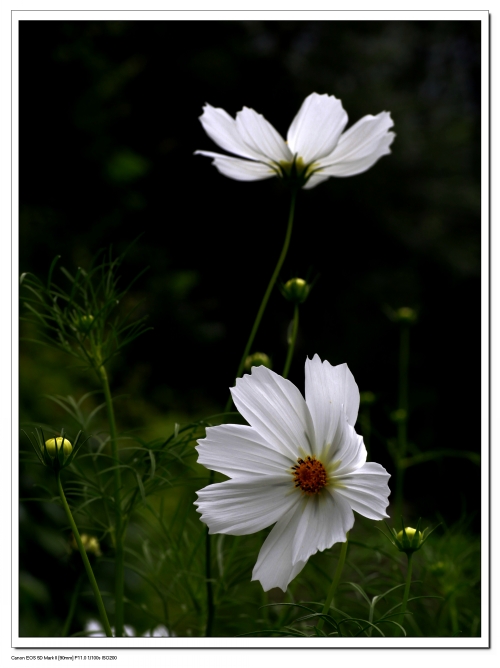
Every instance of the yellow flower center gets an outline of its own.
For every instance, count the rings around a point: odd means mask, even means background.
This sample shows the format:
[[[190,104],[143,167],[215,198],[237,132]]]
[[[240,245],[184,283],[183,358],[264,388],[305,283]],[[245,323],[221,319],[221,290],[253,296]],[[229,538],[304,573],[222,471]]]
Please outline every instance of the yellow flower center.
[[[327,473],[322,463],[314,458],[309,456],[305,459],[299,458],[296,465],[291,468],[294,476],[295,487],[300,488],[306,495],[314,495],[319,493],[327,483]]]

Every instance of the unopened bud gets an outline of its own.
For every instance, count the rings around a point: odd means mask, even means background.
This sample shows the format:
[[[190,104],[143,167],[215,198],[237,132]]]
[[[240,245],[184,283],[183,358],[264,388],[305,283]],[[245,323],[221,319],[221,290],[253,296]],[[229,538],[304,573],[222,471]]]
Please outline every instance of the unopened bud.
[[[439,561],[432,564],[431,563],[430,569],[432,573],[438,577],[439,577],[445,574],[447,570],[447,567],[445,563],[441,561]]]
[[[415,310],[409,307],[402,307],[397,310],[395,315],[398,322],[411,324],[417,321],[417,315]]]
[[[360,404],[363,405],[371,405],[376,402],[376,397],[374,393],[370,391],[365,391],[360,393]]]
[[[390,536],[386,536],[398,550],[406,553],[409,557],[414,552],[420,549],[430,535],[437,527],[433,529],[426,528],[422,532],[420,529],[420,524],[421,520],[419,519],[417,524],[417,528],[409,527],[405,527],[402,519],[402,525],[404,528],[398,532],[394,529],[389,529],[390,533]]]
[[[404,409],[396,409],[398,410],[391,412],[390,417],[393,422],[400,423],[406,421],[407,417],[407,411]]]
[[[404,532],[402,529],[397,535],[397,539],[401,541],[405,540],[404,539],[405,533],[408,540],[411,541],[414,537],[416,533],[420,533],[421,532],[417,532],[415,528],[409,527],[405,527]]]
[[[265,353],[259,352],[255,352],[247,357],[245,361],[245,370],[250,371],[253,366],[264,366],[270,369],[272,368],[271,360]]]
[[[287,299],[295,304],[300,304],[304,302],[308,295],[310,290],[310,287],[304,279],[298,278],[293,278],[286,282],[283,288],[283,293],[286,299]]]
[[[406,552],[406,553],[413,552],[419,549],[421,545],[421,532],[411,527],[405,527],[404,530],[399,531],[396,537],[396,541],[400,550]]]
[[[93,554],[97,557],[102,556],[98,539],[94,536],[89,536],[88,534],[82,533],[80,537],[83,546],[86,552]],[[76,541],[74,535],[72,535],[71,546],[74,550],[78,550],[78,546]]]
[[[65,457],[69,455],[72,451],[73,447],[69,440],[65,438],[61,437],[52,438],[45,441],[45,445],[48,453],[51,457],[55,457],[58,452],[62,449]]]

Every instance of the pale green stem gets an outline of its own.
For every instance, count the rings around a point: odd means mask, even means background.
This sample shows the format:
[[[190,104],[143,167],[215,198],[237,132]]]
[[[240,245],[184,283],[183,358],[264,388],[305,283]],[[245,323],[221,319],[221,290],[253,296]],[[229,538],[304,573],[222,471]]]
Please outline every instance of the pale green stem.
[[[249,354],[259,327],[269,299],[278,277],[287,254],[292,233],[296,198],[296,191],[293,190],[286,234],[284,244],[276,266],[270,280],[261,303],[256,317],[248,340],[235,377],[240,377],[243,371],[246,359]],[[225,413],[230,409],[232,402],[231,395],[228,399],[225,409]]]
[[[339,559],[331,585],[326,598],[322,613],[323,615],[327,615],[333,600],[339,583],[346,557],[348,544],[348,532],[346,535],[346,541],[342,544]],[[321,617],[317,624],[317,629],[321,632],[326,618]]]
[[[299,308],[298,304],[295,304],[294,311],[294,315],[291,335],[289,340],[289,344],[287,356],[283,373],[283,377],[287,379],[293,356],[296,339],[298,330],[299,318]]]
[[[124,548],[123,544],[124,532],[121,501],[121,490],[122,486],[120,464],[118,452],[117,434],[112,397],[111,396],[107,374],[104,366],[100,366],[99,372],[105,398],[110,431],[111,448],[114,465],[113,471],[114,477],[115,523],[115,533],[114,537],[115,547],[115,629],[116,637],[123,637],[124,613]]]
[[[65,496],[60,477],[60,471],[56,475],[59,494],[76,542],[81,555],[86,572],[96,600],[97,605],[103,626],[108,638],[113,636],[101,595],[86,552]]]
[[[398,422],[398,438],[396,492],[396,504],[395,515],[398,517],[402,515],[404,470],[400,465],[399,462],[406,457],[407,449],[407,431],[408,409],[408,377],[409,355],[409,325],[403,322],[400,326],[399,380],[399,404],[398,409],[403,411],[403,416]]]
[[[409,553],[407,556],[408,560],[407,574],[401,610],[401,624],[404,625],[404,620],[408,601],[411,582],[412,568],[412,561],[413,553]]]

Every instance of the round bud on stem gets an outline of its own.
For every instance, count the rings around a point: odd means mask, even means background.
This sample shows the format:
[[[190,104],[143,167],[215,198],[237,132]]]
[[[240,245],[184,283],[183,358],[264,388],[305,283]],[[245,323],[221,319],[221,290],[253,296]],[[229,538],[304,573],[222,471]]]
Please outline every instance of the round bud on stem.
[[[403,541],[404,537],[404,533],[406,533],[406,536],[409,541],[412,541],[416,533],[420,534],[420,532],[417,532],[415,528],[409,527],[405,527],[405,531],[401,530],[397,535],[397,539],[401,541]]]
[[[376,401],[376,397],[374,393],[370,391],[365,391],[360,393],[360,404],[363,405],[371,405],[375,403]]]
[[[403,528],[398,532],[395,528],[390,529],[389,526],[390,535],[388,536],[384,534],[399,551],[404,552],[409,556],[421,548],[436,527],[432,529],[426,528],[424,530],[420,530],[420,525],[421,519],[419,519],[416,528],[410,527],[404,527],[403,518],[401,524]]]
[[[70,455],[72,451],[73,447],[69,440],[65,438],[61,437],[52,438],[45,441],[45,445],[48,453],[51,457],[55,457],[58,452],[62,449],[65,457]]]
[[[252,367],[257,366],[264,366],[267,368],[271,369],[272,365],[269,356],[264,353],[260,352],[255,352],[247,357],[245,361],[245,370],[250,371]]]
[[[94,536],[89,536],[88,534],[82,533],[80,537],[83,546],[86,552],[92,554],[97,557],[103,556],[102,555],[98,539]],[[71,546],[73,550],[78,551],[78,546],[74,535],[72,535],[71,540]]]
[[[395,318],[397,322],[411,324],[417,321],[417,315],[415,310],[409,307],[402,307],[397,310],[395,314]]]
[[[80,317],[80,322],[81,330],[85,332],[89,331],[93,323],[94,318],[93,315],[89,314],[88,315],[84,315]]]
[[[400,423],[406,421],[407,417],[407,411],[404,409],[398,409],[395,411],[391,412],[390,417],[392,421],[396,423]]]
[[[296,304],[300,304],[304,302],[308,295],[310,290],[310,287],[304,279],[298,278],[293,278],[286,282],[283,288],[283,293],[286,299]]]

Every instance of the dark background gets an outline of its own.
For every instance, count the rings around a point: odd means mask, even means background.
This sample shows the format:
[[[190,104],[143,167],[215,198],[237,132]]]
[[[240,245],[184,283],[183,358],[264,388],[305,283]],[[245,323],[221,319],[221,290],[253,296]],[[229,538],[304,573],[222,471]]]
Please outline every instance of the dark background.
[[[217,150],[198,122],[205,101],[233,115],[245,105],[263,114],[283,136],[305,97],[313,91],[340,97],[352,124],[364,115],[389,110],[396,126],[392,152],[363,175],[329,181],[299,195],[293,237],[281,280],[299,276],[318,279],[302,310],[299,338],[290,377],[302,391],[304,359],[316,353],[333,364],[347,362],[361,390],[372,390],[378,399],[372,409],[371,458],[392,469],[386,442],[397,434],[389,415],[397,406],[399,330],[388,316],[389,310],[410,305],[420,315],[411,332],[409,440],[422,451],[449,449],[480,452],[480,22],[328,21],[215,21],[110,22],[25,21],[20,23],[20,269],[44,277],[55,254],[68,269],[87,265],[98,250],[111,244],[120,253],[141,233],[123,265],[124,282],[148,264],[149,270],[135,286],[129,300],[143,301],[138,313],[149,313],[153,330],[130,346],[112,368],[113,391],[131,397],[121,420],[146,429],[154,423],[157,432],[168,428],[163,415],[180,422],[221,410],[264,290],[281,249],[288,212],[288,195],[277,179],[253,183],[238,183],[219,174],[207,158],[192,155],[196,149]],[[407,470],[405,492],[410,513],[454,522],[464,514],[473,516],[479,529],[480,470],[467,459],[448,457]],[[43,393],[83,393],[89,389],[79,375],[75,382],[70,365],[27,343],[21,346],[21,419],[30,422],[55,420]],[[276,289],[254,347],[272,356],[274,370],[281,374],[286,354],[286,332],[293,310]],[[35,474],[25,471],[20,485],[28,490]],[[40,521],[33,506],[27,523]]]

